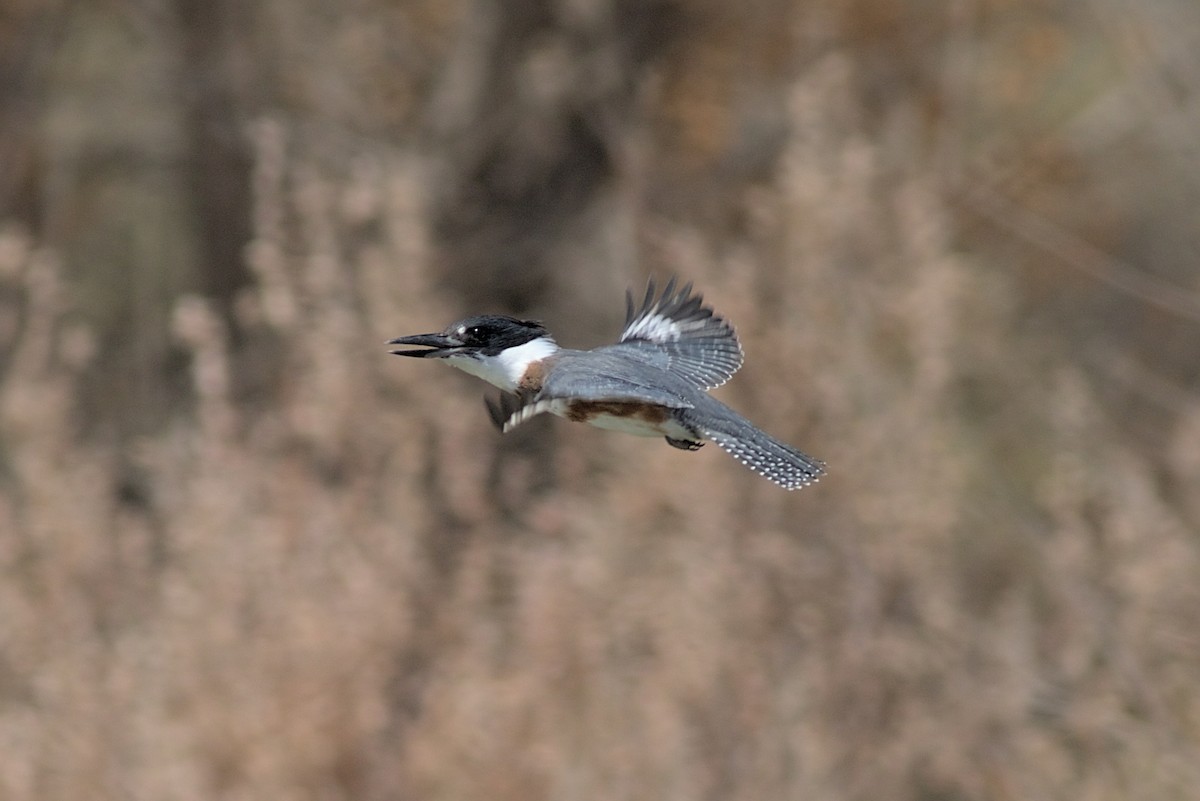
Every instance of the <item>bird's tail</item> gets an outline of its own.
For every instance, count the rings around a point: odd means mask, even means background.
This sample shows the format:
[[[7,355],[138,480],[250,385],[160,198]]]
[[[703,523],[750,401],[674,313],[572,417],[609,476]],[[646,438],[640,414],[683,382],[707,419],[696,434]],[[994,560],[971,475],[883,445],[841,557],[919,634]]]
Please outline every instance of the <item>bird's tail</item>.
[[[705,415],[704,419],[693,421],[703,435],[757,473],[788,490],[795,490],[816,482],[825,473],[825,463],[806,454],[801,451],[770,436],[722,404],[721,414]]]

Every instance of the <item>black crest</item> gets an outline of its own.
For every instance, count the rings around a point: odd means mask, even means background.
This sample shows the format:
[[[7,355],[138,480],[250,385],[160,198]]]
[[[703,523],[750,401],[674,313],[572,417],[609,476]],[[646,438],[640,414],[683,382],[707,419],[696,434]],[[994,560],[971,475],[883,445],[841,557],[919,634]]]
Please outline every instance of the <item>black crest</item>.
[[[538,321],[524,320],[505,315],[482,315],[467,318],[451,326],[446,333],[462,341],[464,345],[479,349],[482,354],[491,356],[509,348],[518,346],[543,337],[550,337],[549,331]]]

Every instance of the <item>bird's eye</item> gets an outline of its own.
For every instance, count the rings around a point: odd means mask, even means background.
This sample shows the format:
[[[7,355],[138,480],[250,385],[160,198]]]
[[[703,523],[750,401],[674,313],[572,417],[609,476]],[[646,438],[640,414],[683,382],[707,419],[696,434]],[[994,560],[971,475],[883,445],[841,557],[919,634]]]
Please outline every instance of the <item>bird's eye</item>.
[[[483,330],[481,326],[472,326],[466,332],[469,337],[476,338],[482,336]]]

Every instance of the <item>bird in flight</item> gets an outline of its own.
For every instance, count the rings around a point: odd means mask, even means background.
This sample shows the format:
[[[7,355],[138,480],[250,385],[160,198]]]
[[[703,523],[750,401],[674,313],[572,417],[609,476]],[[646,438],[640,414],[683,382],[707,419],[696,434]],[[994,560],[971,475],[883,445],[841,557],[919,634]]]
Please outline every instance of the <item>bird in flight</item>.
[[[690,282],[679,289],[673,276],[659,295],[651,278],[640,306],[628,291],[625,327],[617,343],[585,351],[561,348],[541,323],[503,315],[472,316],[452,324],[441,332],[400,337],[387,342],[393,346],[416,346],[420,349],[392,349],[395,355],[439,360],[501,388],[499,400],[486,400],[493,421],[503,434],[539,414],[548,413],[574,421],[642,436],[661,436],[673,447],[691,451],[710,440],[757,473],[790,491],[815,483],[825,471],[825,464],[764,432],[706,392],[730,379],[743,363],[743,351],[732,326],[703,301]]]

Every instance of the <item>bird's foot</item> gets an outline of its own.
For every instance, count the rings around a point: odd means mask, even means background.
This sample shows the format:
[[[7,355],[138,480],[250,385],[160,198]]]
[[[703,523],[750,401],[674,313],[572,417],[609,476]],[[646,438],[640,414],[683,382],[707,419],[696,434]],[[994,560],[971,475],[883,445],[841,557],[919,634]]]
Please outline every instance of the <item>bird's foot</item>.
[[[704,444],[703,442],[683,439],[676,439],[669,437],[665,437],[666,442],[670,445],[676,448],[688,451],[695,451],[701,448]]]

